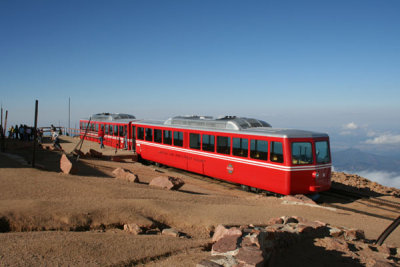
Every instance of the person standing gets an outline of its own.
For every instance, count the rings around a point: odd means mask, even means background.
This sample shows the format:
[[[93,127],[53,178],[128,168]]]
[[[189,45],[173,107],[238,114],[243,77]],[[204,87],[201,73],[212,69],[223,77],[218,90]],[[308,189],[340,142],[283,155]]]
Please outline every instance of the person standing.
[[[104,126],[100,125],[98,133],[98,136],[100,140],[100,147],[101,149],[104,148],[104,142],[103,144],[104,140],[104,132],[103,127]]]

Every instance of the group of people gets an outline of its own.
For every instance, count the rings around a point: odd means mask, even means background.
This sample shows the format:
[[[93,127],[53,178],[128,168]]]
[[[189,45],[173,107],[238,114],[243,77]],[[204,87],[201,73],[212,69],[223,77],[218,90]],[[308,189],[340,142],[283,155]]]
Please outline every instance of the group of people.
[[[14,126],[16,127],[12,126],[8,129],[8,138],[13,139],[24,141],[32,141],[34,138],[35,131],[34,127],[31,127],[26,125],[20,124],[20,126],[16,125]],[[37,133],[39,142],[41,142],[42,137],[43,133],[44,132],[37,128],[36,133]]]

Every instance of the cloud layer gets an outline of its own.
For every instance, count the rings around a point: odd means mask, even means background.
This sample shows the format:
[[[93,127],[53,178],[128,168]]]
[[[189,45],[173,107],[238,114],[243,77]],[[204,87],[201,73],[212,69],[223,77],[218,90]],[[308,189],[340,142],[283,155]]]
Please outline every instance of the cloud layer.
[[[367,140],[364,143],[377,145],[382,144],[400,144],[400,135],[387,134],[383,134]]]
[[[390,187],[394,187],[400,189],[400,174],[393,173],[381,171],[360,171],[362,172],[357,172],[357,174],[372,181],[376,182],[382,185]]]

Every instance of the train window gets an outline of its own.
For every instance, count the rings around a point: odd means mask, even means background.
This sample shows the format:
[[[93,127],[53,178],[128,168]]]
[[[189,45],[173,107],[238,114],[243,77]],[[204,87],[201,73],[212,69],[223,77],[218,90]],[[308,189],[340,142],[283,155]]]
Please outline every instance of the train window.
[[[122,126],[119,126],[119,136],[123,136],[121,137],[125,136],[125,133],[124,128],[126,127]]]
[[[202,148],[204,151],[208,151],[213,152],[215,151],[215,136],[213,135],[209,135],[203,134],[202,137]]]
[[[138,127],[137,138],[137,139],[142,140],[144,140],[144,128],[142,127]]]
[[[226,154],[230,154],[230,137],[218,136],[217,137],[217,152],[219,153]]]
[[[189,138],[190,143],[189,144],[190,148],[195,149],[200,149],[200,134],[190,133]]]
[[[154,142],[161,143],[162,143],[162,130],[158,129],[155,129],[154,132]]]
[[[98,126],[100,125],[96,124],[95,125],[95,131],[98,132]]]
[[[317,159],[317,163],[329,163],[330,161],[330,157],[329,146],[327,141],[317,141],[319,142],[315,142],[316,153]]]
[[[166,144],[171,145],[172,143],[172,132],[168,130],[164,130],[163,133],[163,143]]]
[[[132,128],[132,138],[135,139],[136,139],[136,127],[134,126],[132,126],[131,130]]]
[[[109,135],[113,135],[113,126],[111,125],[109,125]]]
[[[106,125],[105,124],[103,130],[104,128],[104,134],[107,135],[108,135],[108,126]]]
[[[250,157],[254,159],[267,160],[268,158],[268,143],[267,141],[259,140],[251,140],[250,145]]]
[[[283,163],[284,159],[283,154],[283,146],[281,142],[271,142],[271,146],[270,159],[272,162]]]
[[[313,159],[312,146],[310,142],[293,142],[292,145],[292,163],[296,165],[311,164],[313,163]]]
[[[146,128],[145,133],[146,133],[145,138],[146,141],[153,141],[153,129],[151,128]]]
[[[233,138],[232,143],[232,154],[236,156],[244,157],[248,157],[248,139],[240,138]]]
[[[183,132],[174,131],[174,146],[183,146]]]
[[[114,135],[117,136],[118,134],[118,126],[116,125],[114,125]]]

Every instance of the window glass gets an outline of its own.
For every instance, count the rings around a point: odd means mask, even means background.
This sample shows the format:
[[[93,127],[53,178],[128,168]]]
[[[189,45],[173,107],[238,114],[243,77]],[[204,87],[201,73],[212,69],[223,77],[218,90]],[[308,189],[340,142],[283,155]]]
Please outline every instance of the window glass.
[[[117,136],[118,134],[118,126],[116,125],[114,125],[114,135]]]
[[[330,157],[329,146],[327,141],[317,141],[319,142],[315,142],[316,152],[317,159],[317,163],[329,163],[330,161]]]
[[[154,129],[154,142],[161,143],[162,143],[162,130],[158,129]]]
[[[189,142],[189,147],[193,149],[200,149],[200,134],[191,133],[189,134],[189,138],[190,144]]]
[[[124,128],[126,127],[122,126],[119,126],[119,136],[123,137],[125,135]]]
[[[109,135],[113,135],[113,126],[111,125],[109,125]]]
[[[107,125],[104,125],[104,129],[103,127],[104,131],[104,134],[107,135],[108,135],[108,129],[109,129]]]
[[[166,144],[171,145],[172,143],[172,132],[168,130],[164,130],[163,133],[163,143]]]
[[[138,130],[137,135],[137,139],[142,140],[144,140],[144,128],[142,127],[138,127],[137,130]]]
[[[209,135],[203,134],[202,137],[202,148],[204,151],[208,151],[213,152],[215,151],[215,136],[213,135]]]
[[[180,132],[174,131],[174,145],[177,146],[183,146],[183,132]]]
[[[240,138],[233,138],[232,141],[232,154],[236,156],[244,157],[248,157],[248,139]]]
[[[272,162],[283,163],[284,159],[283,154],[283,147],[281,142],[271,142],[271,148],[270,159]]]
[[[250,157],[254,159],[267,160],[268,158],[268,142],[263,140],[251,140],[250,147]]]
[[[292,163],[296,165],[311,164],[313,163],[313,161],[312,146],[310,142],[296,142],[292,143]]]
[[[97,127],[100,125],[96,124],[95,126],[95,130],[97,133],[99,128]]]
[[[145,132],[146,131],[145,137],[146,141],[153,141],[153,129],[151,128],[146,128]]]
[[[219,153],[226,154],[230,154],[230,137],[218,136],[217,137],[217,152]]]

